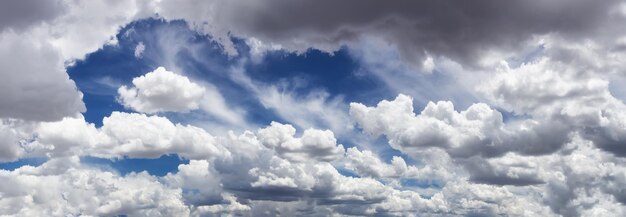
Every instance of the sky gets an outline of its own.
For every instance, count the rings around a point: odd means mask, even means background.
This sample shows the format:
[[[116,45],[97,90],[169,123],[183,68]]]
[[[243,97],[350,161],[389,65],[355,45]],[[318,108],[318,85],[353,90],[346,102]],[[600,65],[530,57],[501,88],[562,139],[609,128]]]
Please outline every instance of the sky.
[[[124,1],[26,0],[0,2],[0,216],[461,216],[626,216],[626,27],[626,1],[551,0],[497,1],[409,0],[387,1],[363,0],[255,0],[204,1],[136,0]]]

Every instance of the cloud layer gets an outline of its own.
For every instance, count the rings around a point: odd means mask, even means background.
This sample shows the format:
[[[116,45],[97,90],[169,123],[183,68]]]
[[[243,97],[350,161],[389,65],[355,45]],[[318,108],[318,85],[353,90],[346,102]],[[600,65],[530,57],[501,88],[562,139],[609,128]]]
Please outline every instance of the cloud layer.
[[[342,215],[373,216],[614,216],[626,216],[626,105],[621,81],[625,81],[626,35],[621,25],[626,17],[626,2],[615,0],[596,2],[574,0],[504,2],[485,0],[471,2],[437,1],[317,1],[313,2],[280,0],[207,2],[199,1],[125,1],[121,2],[64,0],[39,3],[28,1],[0,3],[0,158],[1,166],[42,158],[46,163],[0,170],[0,215],[35,216],[82,215],[105,216],[319,216]],[[310,49],[345,52],[355,66],[354,77],[380,84],[385,93],[369,97],[370,102],[349,102],[350,93],[336,93],[326,86],[304,88],[309,77],[284,76],[278,83],[246,71],[253,67],[265,67],[266,56],[286,58],[294,53],[306,54]],[[128,78],[102,77],[114,91],[111,97],[123,111],[110,111],[97,123],[89,123],[85,104],[99,101],[86,99],[66,71],[106,46],[128,51],[127,57],[148,69]],[[118,44],[120,27],[145,18],[181,21],[194,31],[187,33],[157,29],[158,39],[147,37],[129,47]],[[88,163],[89,158],[116,161],[151,159],[174,155],[182,160],[177,169],[159,177],[144,171],[125,174],[103,165]],[[194,44],[193,40],[213,40],[211,46]],[[206,64],[218,73],[204,73]],[[309,67],[326,67],[313,60]],[[219,80],[206,78],[219,73]],[[223,52],[205,55],[206,50]],[[122,34],[133,34],[131,27]]]

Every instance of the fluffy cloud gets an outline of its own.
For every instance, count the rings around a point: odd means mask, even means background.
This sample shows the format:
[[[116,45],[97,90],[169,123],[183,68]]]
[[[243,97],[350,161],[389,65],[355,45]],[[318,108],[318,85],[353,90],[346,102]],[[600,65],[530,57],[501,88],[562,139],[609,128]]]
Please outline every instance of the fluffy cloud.
[[[124,177],[108,172],[81,166],[77,157],[52,160],[38,167],[25,166],[14,171],[0,171],[0,180],[7,185],[0,187],[2,198],[0,202],[0,213],[21,216],[59,215],[119,215],[123,214],[137,216],[175,216],[188,215],[190,209],[184,205],[181,195],[181,190],[168,188],[146,173],[130,174]]]
[[[29,156],[47,156],[53,159],[35,170],[45,172],[53,162],[65,162],[66,156],[87,155],[116,158],[124,156],[134,158],[155,158],[162,155],[175,153],[182,157],[194,159],[187,164],[179,166],[178,172],[169,174],[158,181],[146,174],[132,174],[122,179],[134,180],[135,176],[155,182],[160,189],[184,189],[182,196],[186,208],[193,214],[219,213],[227,211],[247,213],[257,208],[249,201],[268,200],[276,202],[306,200],[323,206],[341,204],[334,212],[349,214],[367,214],[399,212],[409,212],[420,207],[436,207],[446,210],[444,201],[433,201],[421,198],[418,193],[398,190],[369,177],[358,178],[341,175],[329,161],[342,161],[345,148],[337,143],[332,132],[313,129],[305,130],[300,137],[295,137],[295,130],[292,126],[275,123],[257,133],[245,132],[238,136],[233,134],[223,137],[213,137],[199,128],[174,124],[162,117],[116,112],[103,120],[103,127],[97,128],[80,118],[66,118],[62,121],[41,124],[33,130],[38,136],[27,145],[40,148],[32,151]],[[125,203],[123,199],[115,199],[120,203],[114,202],[86,207],[89,212],[144,215],[142,210]],[[395,158],[393,163],[398,173],[403,174],[417,169],[408,166],[401,158]],[[54,170],[69,171],[81,171],[82,166],[75,163],[64,167],[56,166]],[[420,199],[400,207],[391,204],[396,200],[407,200],[406,197]],[[92,175],[116,176],[105,172],[91,171]],[[384,164],[374,156],[369,156],[372,161]],[[6,210],[2,213],[20,213],[16,210]],[[30,167],[24,167],[10,173],[17,173]],[[282,207],[281,203],[275,203],[272,207]],[[61,213],[72,213],[72,210],[62,210]],[[172,196],[181,197],[181,192],[177,193]],[[25,194],[32,196],[37,192],[30,192]],[[32,208],[43,206],[35,203]],[[401,175],[388,175],[394,178]],[[13,174],[7,177],[18,176]]]
[[[39,121],[53,121],[85,111],[85,107],[82,101],[82,94],[64,70],[65,64],[84,57],[89,52],[93,52],[106,43],[114,43],[114,37],[118,30],[120,25],[125,24],[137,18],[152,14],[147,2],[139,1],[119,2],[111,3],[103,1],[95,1],[85,2],[69,0],[65,1],[52,1],[44,3],[35,3],[31,1],[9,2],[1,2],[2,18],[0,26],[0,74],[3,78],[0,82],[0,89],[4,94],[0,98],[4,103],[0,107],[0,117]]]
[[[593,141],[598,147],[622,156],[626,155],[626,149],[623,145],[626,138],[622,136],[626,129],[624,120],[626,105],[621,101],[613,96],[609,90],[609,82],[598,75],[595,70],[581,70],[546,57],[511,70],[506,64],[501,68],[501,72],[481,87],[491,101],[505,109],[523,115],[529,115],[537,119],[549,120],[550,123],[566,126],[570,129],[561,133],[576,132],[580,134],[585,138]]]
[[[294,138],[296,131],[296,129],[289,125],[284,125],[273,121],[270,126],[259,130],[258,135],[260,142],[267,147],[275,150],[278,154],[291,160],[299,161],[303,161],[311,159],[316,159],[324,161],[329,161],[337,159],[343,155],[345,150],[343,146],[337,144],[334,134],[328,130],[323,131],[314,129],[308,129],[304,131],[301,138]]]
[[[624,2],[532,1],[509,3],[486,1],[467,3],[398,1],[393,3],[331,2],[270,1],[276,4],[240,1],[217,2],[69,1],[0,3],[0,93],[0,149],[0,162],[27,157],[45,157],[50,159],[39,167],[25,166],[13,171],[0,170],[0,215],[132,215],[136,216],[273,215],[374,215],[477,216],[625,216],[626,152],[626,106],[612,91],[620,89],[611,78],[623,77],[624,32],[613,23],[624,23]],[[252,47],[253,62],[266,50],[283,49],[300,52],[312,47],[331,52],[346,43],[366,67],[377,67],[377,77],[397,92],[405,89],[420,92],[404,64],[419,65],[435,79],[439,70],[484,69],[458,90],[431,90],[438,85],[425,85],[433,94],[419,95],[418,102],[443,99],[447,95],[468,96],[483,103],[440,101],[427,103],[416,115],[412,98],[405,94],[371,107],[353,102],[347,115],[343,99],[318,90],[304,96],[283,90],[280,85],[263,85],[234,69],[231,79],[254,94],[260,104],[296,126],[274,122],[258,131],[212,135],[198,127],[175,123],[164,117],[133,113],[113,112],[98,128],[77,114],[85,111],[81,95],[63,67],[106,44],[114,44],[119,26],[139,18],[150,16],[155,12],[167,19],[183,18],[201,32],[209,33],[233,56],[237,52],[229,36],[243,37]],[[229,106],[216,87],[159,68],[133,80],[133,86],[119,88],[120,101],[127,107],[143,113],[204,111],[231,125],[245,126],[245,119],[236,107]],[[79,164],[79,156],[153,158],[173,153],[190,161],[164,177],[153,177],[144,172],[124,176]],[[370,136],[385,135],[391,147],[405,154],[386,161],[362,146],[345,149],[335,137],[355,141],[350,117]],[[399,56],[355,49],[372,36],[398,50]],[[537,53],[522,54],[510,51],[533,46],[541,40]],[[412,186],[411,181],[424,182],[429,186]],[[494,71],[489,67],[507,57]],[[379,63],[402,59],[391,63],[392,69]],[[446,68],[446,60],[459,66]],[[141,56],[141,46],[137,46],[135,56]],[[323,11],[326,16],[310,19]]]
[[[203,85],[193,82],[183,75],[179,75],[167,70],[163,67],[159,67],[153,71],[132,80],[133,87],[122,86],[118,89],[119,99],[124,106],[143,113],[174,112],[188,112],[192,110],[201,109],[228,123],[240,126],[245,123],[242,116],[239,112],[228,107],[224,98],[216,87],[207,83]]]
[[[303,215],[306,210],[316,213],[326,212],[359,215],[409,215],[418,211],[426,216],[449,215],[507,215],[528,216],[539,215],[550,216],[556,214],[570,215],[620,213],[624,211],[620,203],[624,194],[619,187],[625,182],[623,160],[599,149],[579,135],[563,146],[563,150],[548,155],[534,156],[521,155],[513,152],[485,159],[478,155],[468,158],[445,158],[456,142],[450,142],[445,146],[426,147],[414,157],[424,159],[421,166],[408,165],[403,158],[395,157],[388,163],[381,160],[370,151],[350,147],[345,153],[330,131],[308,129],[297,138],[293,126],[274,123],[256,133],[248,132],[238,135],[212,136],[198,128],[172,123],[163,117],[115,112],[103,121],[103,126],[98,128],[77,118],[67,118],[61,121],[43,124],[36,129],[38,147],[48,147],[48,156],[54,158],[38,168],[24,167],[12,172],[5,171],[7,177],[22,177],[21,173],[52,173],[62,177],[80,171],[113,182],[120,188],[127,186],[137,192],[132,195],[163,191],[174,193],[162,193],[173,197],[170,208],[159,213],[189,212],[193,215],[228,213],[250,214],[283,212]],[[89,169],[66,160],[69,154],[110,157],[154,158],[161,155],[175,153],[186,158],[196,159],[180,166],[178,171],[159,179],[140,173],[117,178],[115,174]],[[110,203],[86,203],[83,212],[146,215],[155,212],[135,207],[150,207],[139,200],[127,204],[112,191]],[[439,109],[433,104],[421,114],[439,120],[468,118],[490,113],[471,113],[472,109],[459,113],[440,112],[453,109],[445,106]],[[398,181],[407,179],[441,183],[439,187],[421,193],[407,189]],[[354,171],[359,176],[351,177],[340,174],[338,166]],[[34,212],[29,208],[22,210],[2,210],[8,214]],[[288,207],[308,200],[299,212]],[[43,212],[48,212],[47,204],[32,204]],[[21,195],[37,196],[41,194],[32,190]],[[541,192],[553,192],[552,196],[542,199]],[[387,128],[397,125],[385,125],[382,119],[375,123]],[[0,189],[1,194],[13,194],[11,189]],[[46,175],[45,182],[56,183],[51,177]],[[73,175],[64,182],[74,182],[77,177]],[[424,124],[421,122],[412,122],[395,111],[412,124]],[[61,210],[60,213],[72,213],[74,210]],[[142,188],[132,187],[136,181]]]
[[[188,78],[168,71],[161,66],[153,71],[132,80],[133,86],[129,88],[125,86],[120,87],[118,90],[121,102],[127,107],[140,112],[151,113],[167,111],[182,112],[186,112],[199,108],[199,103],[206,90],[197,84],[191,82]]]
[[[34,150],[33,153],[43,153],[49,156],[80,155],[91,155],[100,157],[115,158],[127,156],[133,158],[156,158],[168,154],[177,154],[181,156],[194,159],[199,158],[210,158],[219,155],[229,155],[228,151],[222,147],[215,144],[215,138],[200,128],[171,123],[167,118],[155,116],[147,116],[143,114],[114,112],[108,117],[104,117],[102,128],[97,128],[92,124],[85,123],[83,118],[66,118],[59,122],[43,123],[35,130],[39,139],[33,142],[44,148],[40,150]]]
[[[456,112],[452,103],[448,101],[434,103],[430,102],[418,116],[413,111],[412,99],[405,95],[400,95],[393,101],[382,101],[375,107],[368,107],[362,104],[356,103],[351,104],[350,114],[365,131],[375,136],[386,135],[392,147],[419,156],[419,151],[432,147],[444,149],[453,157],[470,157],[475,155],[486,156],[498,156],[510,151],[526,154],[544,154],[558,150],[568,139],[568,127],[552,123],[533,120],[526,120],[519,122],[504,123],[501,113],[485,104],[480,103],[471,105],[466,111]]]

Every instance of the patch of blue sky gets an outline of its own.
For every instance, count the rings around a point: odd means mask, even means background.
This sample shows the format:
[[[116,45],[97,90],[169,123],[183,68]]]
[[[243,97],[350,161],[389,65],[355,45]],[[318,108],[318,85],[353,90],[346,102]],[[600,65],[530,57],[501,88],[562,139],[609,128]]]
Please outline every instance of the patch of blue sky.
[[[400,182],[404,189],[405,188],[431,188],[440,189],[444,187],[444,183],[438,180],[426,179],[422,180],[414,179],[401,179]]]
[[[360,176],[355,172],[349,169],[342,167],[336,167],[337,171],[342,175],[348,177],[359,178]]]
[[[303,54],[296,54],[283,51],[276,51],[270,52],[266,55],[261,63],[250,63],[246,65],[246,70],[251,78],[267,83],[278,83],[287,81],[304,81],[302,82],[293,82],[296,87],[292,87],[295,93],[301,95],[306,95],[313,89],[320,89],[325,91],[331,95],[343,95],[346,102],[358,102],[382,99],[381,95],[389,91],[381,81],[370,75],[356,73],[359,68],[358,63],[348,52],[345,47],[331,54],[315,50],[309,50]]]
[[[157,19],[148,19],[134,22],[122,28],[117,36],[119,42],[115,45],[107,45],[66,69],[84,95],[83,99],[88,110],[84,114],[87,121],[101,126],[103,117],[109,116],[112,111],[120,111],[131,112],[116,101],[117,89],[122,85],[130,85],[133,78],[140,76],[160,66],[165,66],[168,70],[183,74],[195,81],[211,83],[217,87],[229,104],[242,108],[246,111],[245,119],[254,127],[267,125],[272,121],[289,123],[274,111],[263,106],[253,92],[232,80],[232,68],[243,67],[246,76],[263,85],[273,85],[284,83],[289,91],[297,97],[304,96],[313,91],[325,91],[330,98],[339,97],[345,105],[346,113],[350,102],[362,102],[368,105],[373,105],[383,99],[393,99],[397,93],[389,88],[380,78],[366,71],[361,62],[345,48],[331,54],[309,49],[305,54],[296,54],[283,51],[270,51],[259,61],[244,61],[251,56],[250,49],[242,39],[232,38],[239,55],[235,56],[228,56],[220,45],[209,37],[191,30],[184,21],[173,21],[169,22]],[[145,162],[132,159],[124,159],[111,162],[87,158],[87,161],[109,164],[123,173],[130,171],[141,171],[143,166],[157,173],[149,164],[159,164],[163,159],[148,160]],[[188,113],[160,113],[174,122],[196,124],[203,121],[213,121],[200,110]],[[373,142],[374,146],[366,146],[376,152],[388,163],[393,156],[401,156],[410,164],[415,163],[400,152],[389,147],[385,138],[380,138]],[[354,140],[339,137],[338,141],[347,147],[360,146]],[[135,48],[141,42],[145,47],[141,58],[135,57]],[[166,155],[165,161],[172,163],[167,171],[175,171],[178,164]],[[424,79],[437,81],[437,73],[420,75]],[[418,113],[423,108],[415,108]],[[428,84],[433,81],[423,81]],[[355,129],[355,135],[360,130]]]
[[[178,171],[178,166],[181,164],[188,164],[189,160],[180,158],[178,155],[173,154],[171,155],[165,155],[155,159],[132,159],[128,158],[116,159],[109,159],[87,156],[80,159],[82,164],[108,169],[112,169],[118,172],[122,175],[126,175],[132,172],[138,173],[144,171],[148,172],[150,175],[159,176],[163,176],[169,173],[174,173]]]
[[[16,161],[0,163],[0,170],[5,170],[12,171],[16,169],[26,165],[35,167],[39,166],[44,163],[49,159],[47,158],[41,157],[43,158],[22,158]]]

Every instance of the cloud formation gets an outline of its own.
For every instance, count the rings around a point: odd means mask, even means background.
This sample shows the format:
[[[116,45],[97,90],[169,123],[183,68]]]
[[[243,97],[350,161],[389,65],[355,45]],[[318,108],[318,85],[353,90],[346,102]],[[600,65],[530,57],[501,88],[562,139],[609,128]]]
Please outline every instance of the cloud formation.
[[[140,112],[149,113],[163,112],[167,111],[178,112],[189,112],[187,111],[198,109],[200,100],[206,92],[206,89],[197,84],[193,83],[186,77],[179,75],[167,70],[163,67],[159,67],[153,71],[132,80],[133,86],[129,87],[123,86],[118,89],[121,101],[124,106]]]
[[[191,0],[188,4],[165,2],[157,7],[159,14],[168,19],[184,19],[192,23],[200,30],[215,36],[222,41],[228,52],[233,50],[227,34],[243,37],[253,37],[263,42],[278,44],[289,50],[302,52],[310,47],[330,51],[337,49],[342,45],[350,44],[364,37],[380,37],[393,44],[401,51],[404,60],[421,65],[429,55],[449,57],[467,66],[478,66],[482,57],[492,52],[507,54],[518,48],[535,35],[556,34],[578,39],[592,37],[605,25],[609,25],[613,19],[621,19],[618,13],[607,13],[617,7],[621,1],[604,1],[598,4],[585,1],[553,1],[549,3],[537,0],[506,3],[488,0],[463,3],[452,1],[396,1],[392,2],[362,1],[348,1],[340,3],[332,1],[318,1],[314,2],[271,0],[259,2],[235,1],[203,4]]]
[[[41,165],[0,171],[0,215],[48,216],[65,215],[194,216],[234,215],[251,216],[317,216],[322,215],[443,216],[626,216],[626,105],[618,93],[624,78],[626,37],[621,25],[626,17],[626,2],[615,0],[596,2],[576,0],[498,2],[487,0],[469,2],[437,1],[398,1],[394,2],[356,1],[285,1],[281,0],[208,2],[194,1],[63,1],[36,3],[29,1],[0,3],[0,162],[12,162],[32,158],[47,160]],[[258,121],[259,116],[246,116],[252,105],[239,105],[214,82],[184,70],[192,66],[177,63],[172,57],[191,56],[197,62],[202,46],[175,45],[147,50],[143,41],[126,50],[134,61],[155,61],[175,70],[176,74],[161,66],[117,88],[118,103],[134,112],[111,111],[98,124],[86,122],[83,95],[66,73],[66,69],[105,45],[116,46],[119,27],[139,19],[156,17],[169,20],[181,19],[198,32],[189,38],[207,37],[218,42],[219,51],[226,53],[223,81],[251,96],[248,103],[273,112],[282,121]],[[245,72],[245,66],[263,67],[264,55],[274,52],[304,53],[311,48],[329,52],[346,49],[364,78],[378,80],[393,96],[373,103],[345,102],[345,96],[329,92],[323,87],[292,91],[297,82],[286,78],[285,84],[267,83]],[[83,162],[84,156],[114,160],[154,159],[171,154],[188,161],[162,177],[136,171],[122,176],[114,170]],[[218,134],[182,117],[194,117],[198,112],[216,119],[216,125],[237,130]],[[149,52],[163,52],[163,58],[149,58]]]
[[[159,67],[153,71],[132,79],[133,86],[129,87],[124,85],[118,88],[119,99],[124,106],[136,111],[150,114],[162,112],[180,112],[184,113],[199,109],[201,109],[228,123],[235,125],[240,125],[244,124],[243,115],[235,109],[229,107],[226,103],[225,99],[216,87],[210,83],[198,84],[191,81],[186,77],[167,70],[163,67]]]

